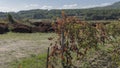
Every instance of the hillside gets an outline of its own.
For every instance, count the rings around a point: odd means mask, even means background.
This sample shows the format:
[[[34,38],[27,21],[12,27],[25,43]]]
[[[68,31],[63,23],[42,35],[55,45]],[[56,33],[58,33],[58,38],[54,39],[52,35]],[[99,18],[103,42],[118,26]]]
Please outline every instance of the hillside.
[[[120,9],[120,1],[118,2],[116,2],[110,5],[102,7],[97,7],[91,9]]]
[[[36,9],[21,11],[14,13],[16,12],[7,12],[10,13],[14,18],[19,19],[56,19],[56,17],[60,17],[61,15],[61,11],[64,10],[69,16],[77,16],[81,18],[83,20],[110,20],[117,19],[117,21],[120,17],[120,9],[119,5],[120,7],[120,2],[118,2],[114,3],[114,4],[102,7],[98,7],[86,9],[62,9],[62,10],[58,9],[46,10],[40,9]],[[0,13],[0,19],[6,18],[7,17],[7,13],[1,12]]]
[[[106,6],[106,8],[116,9],[120,9],[120,1],[118,2],[117,2],[109,6]]]

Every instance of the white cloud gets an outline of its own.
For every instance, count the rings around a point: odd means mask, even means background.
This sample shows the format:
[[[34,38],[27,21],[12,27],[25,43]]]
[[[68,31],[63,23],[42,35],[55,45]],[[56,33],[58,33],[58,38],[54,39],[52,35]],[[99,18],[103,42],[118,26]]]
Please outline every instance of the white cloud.
[[[37,4],[28,4],[30,5],[25,5],[24,9],[49,9],[47,10],[53,9],[53,6],[45,5],[42,6]]]
[[[29,8],[38,7],[40,5],[36,4],[28,4],[30,5],[25,5],[25,8]]]
[[[113,4],[111,3],[103,3],[99,6],[107,6]]]
[[[53,9],[53,6],[43,5],[45,6],[43,6],[39,9],[49,9],[47,10]]]
[[[76,4],[71,4],[69,5],[63,5],[62,9],[73,9],[78,8],[78,5]]]
[[[97,7],[101,7],[111,5],[111,3],[101,3],[103,4],[94,5],[90,5],[82,7],[80,8],[88,8]]]
[[[89,5],[84,6],[80,6],[77,4],[67,4],[59,7],[59,6],[45,5],[34,4],[30,4],[26,5],[26,4],[19,6],[13,6],[15,7],[11,6],[4,6],[0,5],[0,13],[1,11],[4,12],[8,12],[15,11],[16,12],[22,10],[36,9],[49,9],[47,10],[54,9],[71,9],[82,8],[86,8],[99,7],[110,5],[113,3],[101,3],[103,4]]]
[[[2,5],[0,8],[0,12],[11,12],[18,11],[18,9],[6,7],[2,7]]]
[[[0,11],[7,11],[8,8],[6,7],[0,7]]]

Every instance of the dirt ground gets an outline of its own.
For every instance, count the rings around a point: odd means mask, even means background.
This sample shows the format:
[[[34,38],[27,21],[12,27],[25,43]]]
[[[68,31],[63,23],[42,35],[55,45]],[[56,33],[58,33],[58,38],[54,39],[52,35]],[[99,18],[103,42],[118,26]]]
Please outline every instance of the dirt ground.
[[[15,60],[19,60],[21,58],[28,57],[35,54],[41,54],[46,52],[47,50],[48,45],[49,47],[49,43],[46,43],[50,41],[46,39],[34,40],[25,40],[21,39],[23,40],[19,39],[0,39],[0,68],[8,68],[9,63]]]

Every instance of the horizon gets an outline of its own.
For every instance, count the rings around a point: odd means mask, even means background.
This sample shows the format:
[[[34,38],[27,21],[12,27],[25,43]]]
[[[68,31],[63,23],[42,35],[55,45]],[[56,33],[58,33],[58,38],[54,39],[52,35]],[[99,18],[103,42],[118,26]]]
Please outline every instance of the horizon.
[[[60,0],[53,1],[49,0],[26,0],[22,1],[18,0],[10,0],[12,1],[8,0],[3,0],[5,1],[0,1],[0,12],[17,12],[25,10],[41,9],[45,10],[58,9],[84,9],[96,7],[101,7],[110,5],[116,2],[119,2],[120,0],[113,0],[115,1],[111,0],[106,0],[102,1],[96,0],[80,0],[82,1],[76,0],[69,0],[71,1],[67,0],[66,1]]]

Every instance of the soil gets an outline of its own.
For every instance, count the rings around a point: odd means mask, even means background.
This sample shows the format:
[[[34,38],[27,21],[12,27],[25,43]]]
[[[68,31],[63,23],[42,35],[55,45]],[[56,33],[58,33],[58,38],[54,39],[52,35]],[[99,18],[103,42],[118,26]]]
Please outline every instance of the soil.
[[[7,39],[5,40],[0,40],[0,68],[9,68],[7,67],[9,63],[15,60],[18,60],[25,57],[29,57],[30,55],[37,54],[41,54],[46,52],[47,51],[48,43],[46,43],[47,41],[50,42],[47,40],[41,40],[38,45],[37,41],[25,40],[11,40]]]

